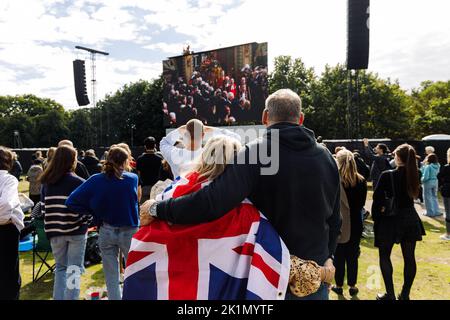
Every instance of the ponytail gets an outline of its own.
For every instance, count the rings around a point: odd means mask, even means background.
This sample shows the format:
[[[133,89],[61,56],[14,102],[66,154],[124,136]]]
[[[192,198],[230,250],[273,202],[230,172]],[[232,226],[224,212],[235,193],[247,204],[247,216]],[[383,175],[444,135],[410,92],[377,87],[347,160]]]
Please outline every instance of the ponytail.
[[[102,172],[106,174],[109,178],[115,177],[118,179],[122,179],[122,174],[129,156],[128,152],[124,149],[120,147],[112,147],[109,152],[106,160],[103,165]]]
[[[417,164],[417,160],[416,153],[413,147],[407,144],[403,144],[396,149],[394,153],[397,155],[404,164],[406,172],[406,177],[407,191],[410,198],[415,199],[418,197],[420,191],[419,172]]]

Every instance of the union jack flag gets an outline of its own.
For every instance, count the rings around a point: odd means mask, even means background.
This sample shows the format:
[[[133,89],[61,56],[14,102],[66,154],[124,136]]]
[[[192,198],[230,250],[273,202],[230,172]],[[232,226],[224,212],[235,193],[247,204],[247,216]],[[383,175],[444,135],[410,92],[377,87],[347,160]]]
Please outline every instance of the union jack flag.
[[[222,217],[214,221],[197,225],[170,225],[164,221],[156,220],[150,226],[142,227],[133,237],[126,267],[123,295],[123,300],[245,300],[279,300],[284,299],[288,283],[290,263],[290,255],[284,243],[265,217],[248,201],[244,202]],[[166,189],[161,198],[176,197],[196,191],[209,183],[198,181],[198,174],[194,173],[186,178],[182,178],[175,184]]]

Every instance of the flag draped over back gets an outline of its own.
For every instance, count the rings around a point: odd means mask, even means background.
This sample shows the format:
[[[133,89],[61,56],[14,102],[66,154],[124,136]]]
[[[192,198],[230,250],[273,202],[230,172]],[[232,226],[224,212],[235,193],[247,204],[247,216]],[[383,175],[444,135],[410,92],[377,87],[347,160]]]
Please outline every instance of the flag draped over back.
[[[195,225],[170,225],[164,221],[156,220],[150,226],[142,227],[133,237],[125,271],[123,300],[154,300],[158,299],[193,300],[275,299],[284,299],[289,277],[290,258],[288,250],[279,236],[267,220],[249,201],[246,201],[222,217],[212,222]],[[165,191],[161,198],[176,197],[196,191],[208,184],[198,181],[198,174],[194,173],[180,180]]]

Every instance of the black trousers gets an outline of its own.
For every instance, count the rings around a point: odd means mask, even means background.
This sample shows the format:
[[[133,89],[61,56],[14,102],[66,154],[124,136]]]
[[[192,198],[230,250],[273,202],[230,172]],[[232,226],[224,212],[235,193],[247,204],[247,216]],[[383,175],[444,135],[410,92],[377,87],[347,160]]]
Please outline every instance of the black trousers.
[[[336,286],[341,287],[343,286],[344,282],[346,267],[347,269],[347,284],[350,286],[354,286],[357,284],[358,268],[358,260],[360,253],[360,238],[355,239],[350,239],[350,241],[344,244],[338,244],[335,254],[334,264],[336,269],[335,278]]]
[[[417,270],[415,255],[416,241],[403,241],[400,243],[404,262],[404,281],[401,293],[402,297],[409,297],[410,292],[412,285],[414,281]],[[393,266],[390,258],[394,243],[386,244],[379,247],[379,254],[380,266],[387,293],[391,295],[395,295],[394,289],[393,276]]]
[[[21,235],[14,224],[9,224],[0,226],[0,300],[18,300],[21,282],[19,270],[19,236]]]

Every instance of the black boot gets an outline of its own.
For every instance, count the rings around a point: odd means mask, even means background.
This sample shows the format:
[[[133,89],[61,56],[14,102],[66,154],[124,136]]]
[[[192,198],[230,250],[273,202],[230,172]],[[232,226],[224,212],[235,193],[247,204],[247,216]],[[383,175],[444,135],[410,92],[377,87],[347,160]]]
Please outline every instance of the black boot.
[[[351,287],[350,286],[349,291],[350,296],[354,297],[355,296],[359,293],[359,289],[356,287]]]
[[[380,301],[387,300],[396,300],[395,295],[393,294],[386,293],[382,294],[378,294],[376,298],[376,300],[382,300]]]
[[[403,289],[399,295],[398,296],[398,300],[410,300],[409,293],[409,291],[408,291],[404,289]]]
[[[397,299],[400,300],[410,300],[409,296],[404,296],[403,294],[399,294]]]
[[[331,290],[337,294],[338,295],[343,295],[343,289],[344,288],[340,287],[333,286]]]

